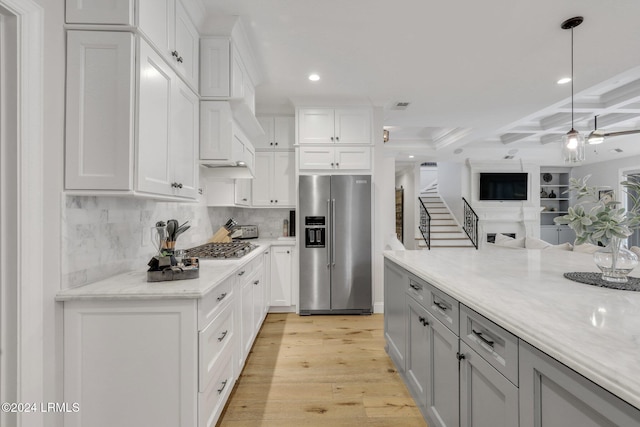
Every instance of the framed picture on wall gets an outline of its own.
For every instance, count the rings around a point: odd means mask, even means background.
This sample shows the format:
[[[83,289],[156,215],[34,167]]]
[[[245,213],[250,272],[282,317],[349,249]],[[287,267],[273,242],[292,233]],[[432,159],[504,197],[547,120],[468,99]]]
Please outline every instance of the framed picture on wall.
[[[598,195],[599,200],[606,204],[614,200],[614,193],[613,189],[607,189],[603,190],[599,190]]]

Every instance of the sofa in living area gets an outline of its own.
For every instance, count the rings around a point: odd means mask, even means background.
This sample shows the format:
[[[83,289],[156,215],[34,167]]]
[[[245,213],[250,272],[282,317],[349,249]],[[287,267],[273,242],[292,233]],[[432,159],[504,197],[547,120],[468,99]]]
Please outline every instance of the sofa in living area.
[[[517,238],[498,233],[497,232],[494,243],[487,243],[488,245],[492,245],[510,248],[519,248],[545,250],[558,250],[569,251],[592,254],[602,247],[600,246],[589,243],[585,243],[580,245],[573,245],[569,243],[564,243],[555,245],[535,237],[529,236]],[[640,247],[634,246],[628,248],[640,258]]]

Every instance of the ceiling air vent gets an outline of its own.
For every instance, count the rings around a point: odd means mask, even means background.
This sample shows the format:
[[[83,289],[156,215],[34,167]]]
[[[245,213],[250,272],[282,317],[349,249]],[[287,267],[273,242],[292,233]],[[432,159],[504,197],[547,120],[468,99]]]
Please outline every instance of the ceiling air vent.
[[[392,109],[395,110],[406,110],[410,104],[410,102],[397,102],[393,105]]]
[[[437,167],[437,163],[435,162],[424,162],[420,164],[422,165],[420,166],[425,167]]]
[[[611,149],[610,152],[621,153],[623,152],[623,150],[619,148],[613,148],[615,149]]]

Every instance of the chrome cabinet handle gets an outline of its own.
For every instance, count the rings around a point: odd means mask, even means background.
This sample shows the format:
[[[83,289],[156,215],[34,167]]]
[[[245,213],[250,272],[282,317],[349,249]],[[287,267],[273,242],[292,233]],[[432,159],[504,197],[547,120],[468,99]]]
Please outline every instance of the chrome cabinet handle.
[[[226,337],[226,336],[228,332],[226,329],[224,332],[222,332],[221,336],[216,339],[220,342]]]
[[[182,63],[183,63],[183,59],[182,57],[178,57],[177,60],[177,62]]]
[[[444,311],[448,310],[449,308],[448,306],[440,302],[436,301],[434,301],[433,304],[439,308]]]
[[[176,58],[180,57],[179,56],[179,52],[178,54],[177,50],[175,50],[171,52],[172,56]]]
[[[176,186],[180,189],[184,188],[183,187],[183,184],[182,183],[178,183],[178,186]]]
[[[494,341],[488,339],[483,336],[483,332],[479,332],[475,330],[472,330],[472,333],[477,337],[483,342],[493,348],[494,346]]]
[[[462,353],[457,352],[456,354],[456,358],[460,361],[466,358],[466,356]]]
[[[218,394],[221,394],[225,387],[226,387],[228,380],[224,380],[221,384],[222,384],[222,387],[221,388],[217,390]]]
[[[410,282],[409,286],[413,289],[417,291],[423,290],[422,289],[422,287],[411,282]]]
[[[418,318],[420,323],[424,326],[428,326],[429,324],[429,323],[426,319],[425,317],[419,316],[419,318]]]
[[[239,271],[238,276],[241,276],[245,274],[245,271],[244,270],[240,272]]]
[[[217,301],[222,301],[227,295],[226,291],[225,293],[222,293],[217,299]]]
[[[258,280],[257,280],[253,282],[254,285],[258,285],[260,281]]]

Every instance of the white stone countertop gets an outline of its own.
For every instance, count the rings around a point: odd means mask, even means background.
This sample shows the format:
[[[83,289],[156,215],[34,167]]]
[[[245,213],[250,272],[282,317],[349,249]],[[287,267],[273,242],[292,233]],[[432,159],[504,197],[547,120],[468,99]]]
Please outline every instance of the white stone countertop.
[[[56,300],[61,301],[102,299],[120,300],[127,299],[180,299],[201,298],[233,274],[237,270],[260,255],[271,246],[290,245],[295,245],[295,239],[253,239],[247,241],[258,245],[258,247],[246,255],[238,259],[210,260],[200,259],[199,277],[195,279],[159,282],[146,282],[146,275],[147,267],[143,266],[138,270],[122,273],[100,281],[82,286],[63,290],[57,293]]]
[[[385,257],[403,267],[567,366],[636,407],[640,409],[640,292],[614,290],[574,282],[563,277],[564,272],[598,271],[591,254],[554,250],[534,250],[491,247],[479,249],[442,249],[415,251],[384,251]],[[639,268],[630,275],[640,277]]]

